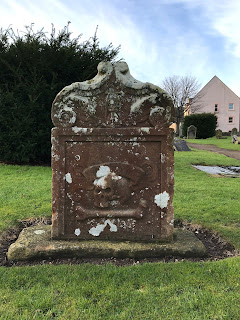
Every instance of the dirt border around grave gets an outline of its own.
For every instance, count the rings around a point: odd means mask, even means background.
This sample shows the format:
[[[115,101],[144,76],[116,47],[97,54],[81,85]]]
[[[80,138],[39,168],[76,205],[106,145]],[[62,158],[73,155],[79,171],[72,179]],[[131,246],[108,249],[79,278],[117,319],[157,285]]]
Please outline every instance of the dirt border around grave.
[[[10,267],[15,266],[25,266],[51,264],[55,265],[66,264],[72,265],[73,264],[82,264],[87,263],[101,265],[109,263],[119,266],[127,266],[140,263],[167,262],[190,261],[197,262],[222,260],[221,259],[238,256],[240,252],[237,250],[230,244],[223,239],[216,233],[210,231],[200,225],[195,224],[185,223],[180,220],[175,220],[175,227],[189,230],[193,232],[196,236],[205,246],[209,256],[205,258],[185,258],[174,256],[167,256],[163,258],[132,259],[128,258],[124,259],[110,258],[72,258],[54,259],[12,262],[8,261],[6,255],[8,249],[11,244],[15,242],[23,228],[43,224],[47,225],[51,224],[51,220],[48,218],[42,218],[36,219],[33,218],[25,220],[19,222],[19,226],[14,228],[9,229],[0,235],[0,266]]]
[[[227,149],[219,148],[217,146],[213,145],[207,145],[192,143],[190,143],[185,140],[190,148],[193,148],[199,150],[204,150],[213,152],[225,155],[225,156],[230,157],[235,159],[240,160],[240,151],[235,150],[231,150]]]

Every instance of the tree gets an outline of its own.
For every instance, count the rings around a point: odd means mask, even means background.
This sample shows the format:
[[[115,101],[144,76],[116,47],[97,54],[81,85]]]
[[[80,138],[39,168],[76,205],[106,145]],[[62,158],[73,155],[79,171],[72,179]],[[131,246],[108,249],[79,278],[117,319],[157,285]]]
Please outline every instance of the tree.
[[[199,139],[203,139],[215,136],[216,125],[217,123],[217,118],[215,114],[211,113],[201,113],[199,114],[192,114],[185,117],[184,122],[183,129],[183,133],[186,137],[187,135],[187,130],[190,125],[194,125],[197,129],[196,136]]]
[[[199,93],[200,85],[195,77],[189,76],[182,76],[174,75],[165,78],[162,83],[162,87],[169,95],[172,99],[175,110],[175,120],[177,127],[177,134],[179,135],[180,124],[184,119],[184,112],[188,111],[191,106],[191,113],[195,112],[201,108],[201,96]]]
[[[0,29],[0,160],[7,162],[20,163],[50,163],[50,131],[52,126],[51,117],[51,105],[57,93],[64,87],[74,82],[87,80],[93,78],[97,72],[97,66],[100,61],[114,61],[121,47],[113,48],[111,42],[107,47],[100,48],[97,36],[97,28],[93,37],[86,41],[80,42],[82,34],[72,40],[69,23],[57,35],[53,24],[51,33],[47,34],[43,29],[35,32],[33,25],[25,27],[25,32],[14,32],[12,28],[6,30]]]

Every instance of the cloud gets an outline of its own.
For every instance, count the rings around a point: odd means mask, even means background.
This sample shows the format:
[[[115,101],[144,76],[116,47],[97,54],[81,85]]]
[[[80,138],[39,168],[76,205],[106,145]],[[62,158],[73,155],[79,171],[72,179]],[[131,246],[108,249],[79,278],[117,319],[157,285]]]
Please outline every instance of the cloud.
[[[148,81],[159,85],[165,76],[176,74],[182,75],[189,74],[198,77],[200,81],[207,82],[216,74],[223,74],[225,78],[231,69],[231,63],[236,63],[230,59],[240,57],[240,47],[238,14],[240,10],[240,3],[236,0],[213,0],[209,1],[195,0],[151,0],[147,2],[142,0],[97,0],[93,1],[85,0],[78,1],[74,0],[42,0],[38,3],[31,0],[1,0],[0,4],[1,20],[1,27],[6,28],[12,23],[13,29],[24,30],[24,26],[35,22],[35,29],[44,27],[44,31],[51,31],[51,23],[53,23],[57,31],[71,21],[70,30],[75,37],[82,33],[82,40],[87,40],[93,35],[98,24],[98,36],[101,46],[107,46],[111,41],[115,47],[121,44],[120,58],[124,58],[129,65],[132,75],[142,81]],[[225,54],[224,59],[229,64],[224,69],[222,54]],[[219,68],[222,73],[218,72]]]
[[[189,9],[198,8],[200,11],[200,15],[204,24],[208,28],[207,33],[212,34],[219,35],[223,37],[225,41],[225,48],[232,54],[239,58],[240,56],[240,35],[239,31],[240,27],[240,21],[239,17],[240,13],[240,4],[239,0],[214,0],[210,1],[190,0],[165,0],[172,4],[180,4],[184,5]]]
[[[240,11],[240,1],[226,1],[224,6],[216,6],[216,10],[211,9],[210,14],[213,19],[211,24],[214,29],[226,39],[226,49],[237,57],[240,57],[240,35],[239,31],[240,27],[240,21],[239,17]]]

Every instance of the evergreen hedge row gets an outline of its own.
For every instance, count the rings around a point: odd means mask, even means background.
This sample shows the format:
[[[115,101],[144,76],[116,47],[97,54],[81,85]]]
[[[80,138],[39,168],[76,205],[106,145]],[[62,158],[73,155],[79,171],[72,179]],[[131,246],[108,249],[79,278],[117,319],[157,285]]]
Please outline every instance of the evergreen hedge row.
[[[193,114],[189,115],[184,118],[183,133],[184,136],[187,136],[187,129],[190,125],[194,125],[197,129],[196,136],[196,138],[203,139],[215,136],[216,125],[217,123],[217,116],[211,113],[202,113],[200,114]]]
[[[26,33],[16,34],[12,29],[0,30],[0,161],[22,164],[23,163],[50,164],[50,132],[52,127],[51,116],[51,105],[57,93],[64,87],[74,82],[87,80],[96,76],[98,63],[103,60],[113,61],[119,52],[119,47],[115,48],[110,44],[106,47],[100,48],[96,32],[94,36],[87,41],[80,43],[80,36],[71,40],[71,34],[68,29],[69,25],[65,26],[57,35],[53,26],[50,36],[42,30],[35,32],[32,26],[26,28]]]

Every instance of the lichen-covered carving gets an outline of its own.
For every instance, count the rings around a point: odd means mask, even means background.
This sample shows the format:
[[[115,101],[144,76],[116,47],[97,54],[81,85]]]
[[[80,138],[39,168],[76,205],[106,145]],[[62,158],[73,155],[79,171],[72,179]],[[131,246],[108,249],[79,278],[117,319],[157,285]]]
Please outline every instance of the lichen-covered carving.
[[[149,83],[142,83],[131,76],[128,66],[125,62],[118,62],[113,65],[109,62],[101,62],[98,67],[98,74],[91,80],[73,84],[64,88],[55,98],[52,109],[52,121],[56,127],[52,129],[52,167],[53,171],[52,190],[52,237],[58,239],[102,239],[144,241],[171,241],[173,233],[173,186],[174,182],[173,159],[173,131],[169,127],[173,117],[173,107],[171,99],[162,89]]]
[[[138,81],[131,76],[128,66],[125,62],[118,62],[113,65],[109,62],[101,62],[98,67],[98,74],[91,80],[83,82],[78,82],[64,88],[57,96],[53,103],[52,114],[52,120],[55,126],[60,127],[69,127],[73,126],[82,127],[117,127],[142,126],[142,124],[150,126],[161,126],[161,128],[166,128],[171,124],[173,117],[173,107],[172,102],[167,93],[158,87],[151,84]]]

